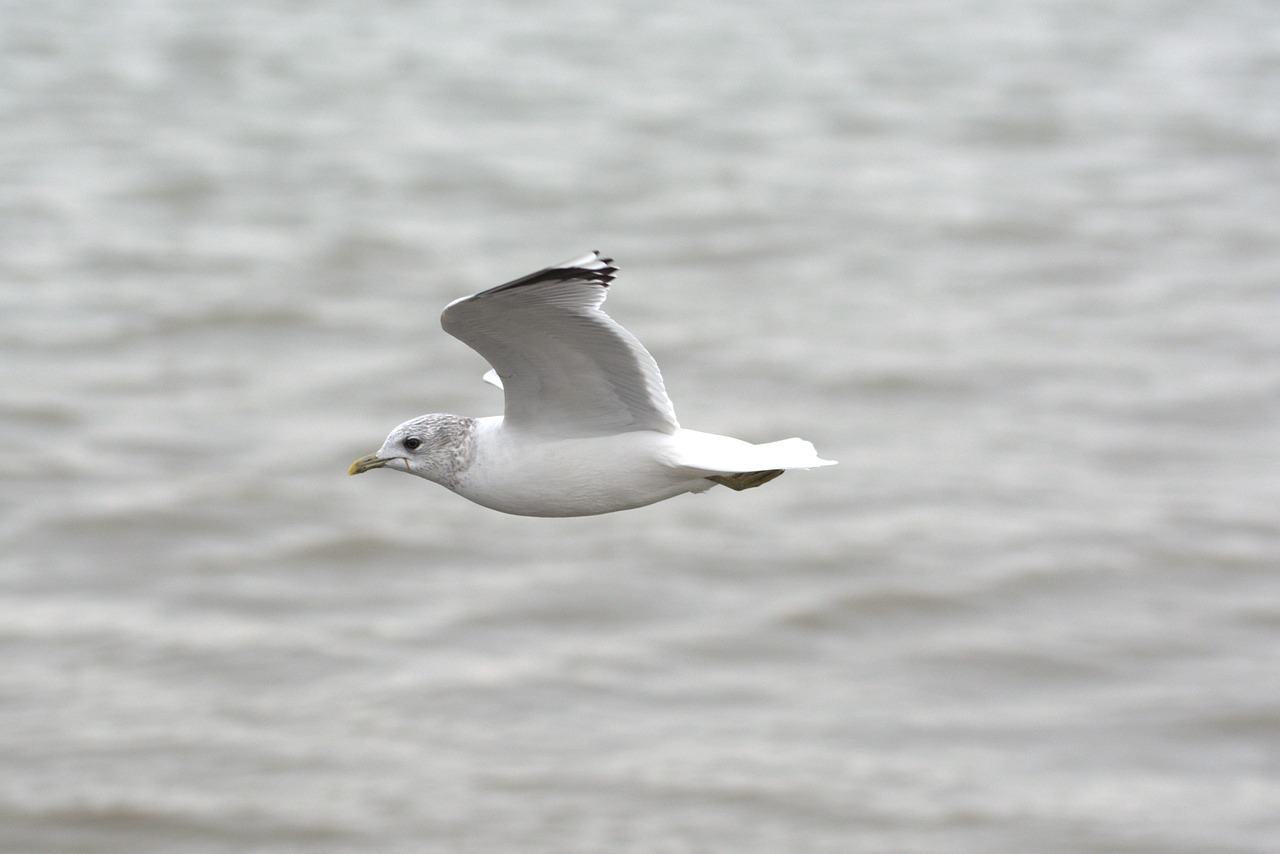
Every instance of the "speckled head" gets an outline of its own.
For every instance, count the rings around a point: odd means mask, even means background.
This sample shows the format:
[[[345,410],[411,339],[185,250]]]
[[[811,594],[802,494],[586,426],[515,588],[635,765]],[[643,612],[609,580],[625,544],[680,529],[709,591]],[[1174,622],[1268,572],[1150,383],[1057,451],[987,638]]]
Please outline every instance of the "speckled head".
[[[351,464],[347,474],[353,475],[384,467],[406,472],[452,488],[474,458],[473,438],[475,430],[475,419],[446,414],[428,414],[406,421],[391,432],[378,452],[358,459]]]

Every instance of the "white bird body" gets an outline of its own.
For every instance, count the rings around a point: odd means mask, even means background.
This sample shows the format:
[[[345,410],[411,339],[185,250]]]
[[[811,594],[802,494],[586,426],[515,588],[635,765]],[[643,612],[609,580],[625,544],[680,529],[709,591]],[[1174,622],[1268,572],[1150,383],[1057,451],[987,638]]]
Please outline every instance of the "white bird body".
[[[462,473],[453,491],[485,507],[508,513],[538,516],[582,516],[640,507],[687,492],[702,491],[715,485],[702,473],[677,465],[672,435],[647,430],[572,439],[524,435],[504,427],[502,417],[478,419],[475,437],[475,463]]]
[[[353,462],[350,475],[384,466],[425,477],[484,507],[518,515],[562,517],[598,514],[639,507],[720,484],[739,490],[758,486],[788,469],[828,465],[804,439],[790,439],[758,445],[733,438],[679,428],[656,363],[642,345],[600,309],[616,268],[595,253],[450,303],[442,315],[443,328],[480,352],[494,368],[484,378],[505,391],[505,415],[475,419],[439,414],[418,417],[396,427],[378,452]]]
[[[672,435],[648,430],[581,438],[550,438],[506,429],[500,416],[476,420],[473,461],[450,488],[458,494],[481,505],[510,514],[559,517],[597,514],[640,507],[686,493],[702,492],[716,485],[708,476],[814,464],[812,448],[759,446],[729,437],[681,429]]]

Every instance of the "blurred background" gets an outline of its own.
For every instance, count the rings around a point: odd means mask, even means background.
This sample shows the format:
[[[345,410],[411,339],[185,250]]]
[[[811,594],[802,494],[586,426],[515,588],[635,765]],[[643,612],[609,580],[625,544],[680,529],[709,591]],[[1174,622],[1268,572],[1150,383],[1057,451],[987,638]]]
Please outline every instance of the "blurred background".
[[[1280,17],[1270,0],[789,2],[488,2],[0,2],[0,850],[19,852],[1247,852],[1280,850]],[[487,365],[437,325],[447,301],[595,248],[622,266],[608,309],[655,353],[684,426],[760,441],[803,435],[840,467],[789,474],[759,491],[706,493],[602,518],[543,520],[502,516],[402,474],[344,475],[401,420],[429,411],[496,415],[501,396],[479,380]]]

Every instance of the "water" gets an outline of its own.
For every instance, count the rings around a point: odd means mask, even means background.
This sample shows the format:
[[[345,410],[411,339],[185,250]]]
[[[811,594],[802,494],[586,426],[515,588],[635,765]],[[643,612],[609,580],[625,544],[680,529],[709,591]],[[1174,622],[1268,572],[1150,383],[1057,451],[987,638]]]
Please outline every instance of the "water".
[[[1000,2],[647,4],[139,3],[5,3],[0,30],[0,850],[19,852],[667,852],[1272,851],[1280,845],[1280,20],[1269,2]],[[343,476],[397,422],[424,411],[496,412],[480,359],[437,328],[447,300],[596,247],[623,266],[609,309],[655,352],[684,425],[761,441],[802,434],[840,467],[788,475],[758,491],[690,496],[615,516],[567,520],[506,518],[403,475]]]

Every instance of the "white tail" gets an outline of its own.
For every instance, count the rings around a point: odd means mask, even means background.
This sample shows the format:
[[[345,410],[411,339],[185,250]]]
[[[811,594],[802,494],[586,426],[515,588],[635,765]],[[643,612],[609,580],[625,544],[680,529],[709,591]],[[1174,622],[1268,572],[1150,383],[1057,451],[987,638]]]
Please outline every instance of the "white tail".
[[[762,458],[770,461],[769,468],[810,468],[837,464],[836,461],[823,460],[818,456],[815,448],[811,442],[798,438],[791,438],[754,446]]]
[[[836,464],[818,457],[813,445],[804,439],[793,438],[757,445],[725,436],[682,430],[679,434],[680,453],[673,462],[679,466],[719,474],[731,474],[795,468],[804,469]]]

